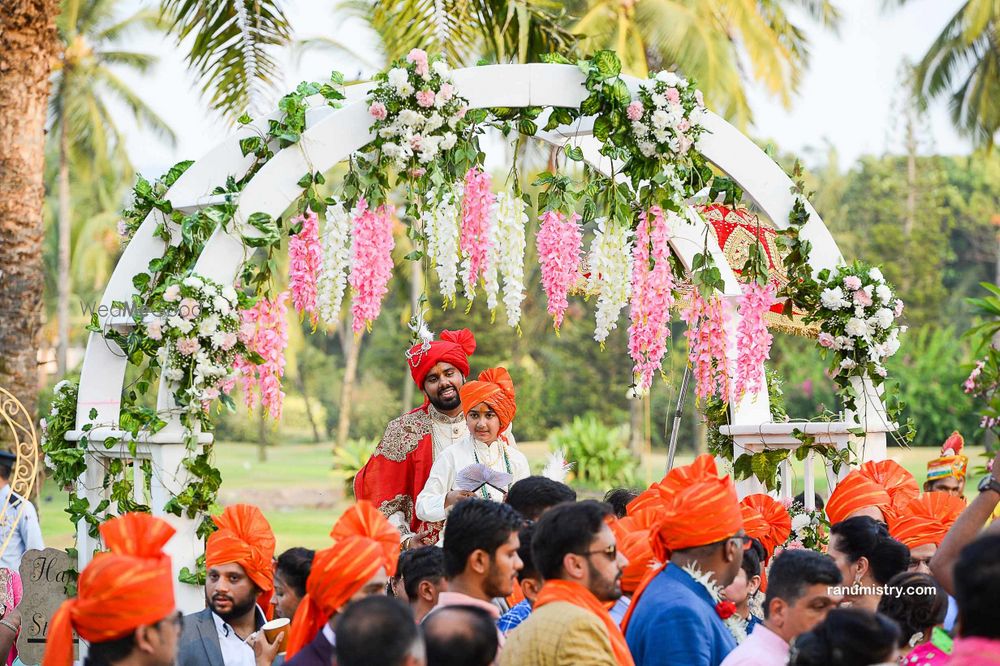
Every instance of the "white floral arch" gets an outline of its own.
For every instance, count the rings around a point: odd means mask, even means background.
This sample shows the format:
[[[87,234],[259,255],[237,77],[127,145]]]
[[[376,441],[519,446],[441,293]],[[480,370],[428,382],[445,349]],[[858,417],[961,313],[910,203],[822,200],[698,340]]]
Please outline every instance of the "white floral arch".
[[[97,499],[104,461],[118,457],[137,465],[151,459],[154,471],[149,490],[153,512],[177,526],[180,535],[169,544],[175,568],[192,567],[203,546],[194,535],[194,521],[166,515],[162,507],[186,485],[184,428],[175,416],[162,431],[142,439],[130,450],[128,433],[114,427],[95,427],[85,434],[86,423],[118,423],[128,360],[120,350],[98,333],[90,333],[79,388],[76,430],[67,433],[69,441],[89,437],[88,468],[80,482],[80,494]],[[262,212],[277,217],[302,195],[301,174],[327,171],[373,140],[366,96],[373,84],[347,87],[347,98],[340,108],[331,108],[320,95],[310,99],[305,129],[298,143],[279,150],[252,178],[240,195],[234,222],[227,230],[218,227],[205,245],[194,269],[197,273],[231,286],[247,253],[241,237],[260,234],[244,222],[251,213]],[[582,70],[569,64],[489,65],[453,71],[457,93],[468,99],[470,108],[578,107],[587,95]],[[733,179],[779,229],[785,229],[794,200],[791,180],[769,156],[725,120],[709,111],[703,121],[707,131],[700,140],[700,151],[712,164]],[[867,385],[863,410],[870,410],[864,418],[843,423],[771,424],[767,391],[732,402],[730,434],[747,450],[798,445],[791,432],[796,426],[823,441],[845,446],[849,428],[865,423],[863,459],[885,458],[886,414],[876,393]],[[239,140],[264,133],[267,117],[234,133],[190,166],[165,194],[176,210],[189,213],[219,200],[209,192],[230,175],[241,179],[253,165],[253,155],[243,156]],[[107,285],[100,304],[110,313],[99,320],[102,327],[128,328],[135,325],[131,317],[110,312],[114,302],[129,302],[136,291],[131,278],[146,271],[149,261],[164,254],[164,242],[153,235],[158,223],[171,224],[168,218],[154,208],[129,242]],[[592,123],[586,119],[550,132],[539,132],[535,137],[556,146],[568,143],[581,147],[585,160],[606,175],[612,173],[610,161],[599,154],[600,142],[591,134]],[[814,272],[842,264],[844,259],[832,235],[809,203],[805,203],[810,219],[799,235],[813,244],[809,262]],[[673,229],[672,248],[689,271],[694,256],[705,244],[703,229],[686,220]],[[732,311],[730,344],[735,346],[737,318],[734,303],[741,289],[717,242],[709,235],[710,250],[726,284],[724,294]],[[204,603],[199,588],[178,584],[178,605],[189,612]],[[95,545],[82,524],[77,531],[82,569]],[[167,415],[174,409],[172,393],[161,380],[156,409]],[[632,93],[638,89],[640,79],[622,76]],[[745,493],[755,489],[752,479],[740,489]],[[198,436],[201,444],[211,441],[210,433]],[[118,442],[109,449],[103,442],[112,439]],[[807,492],[812,484],[812,475],[807,475]]]

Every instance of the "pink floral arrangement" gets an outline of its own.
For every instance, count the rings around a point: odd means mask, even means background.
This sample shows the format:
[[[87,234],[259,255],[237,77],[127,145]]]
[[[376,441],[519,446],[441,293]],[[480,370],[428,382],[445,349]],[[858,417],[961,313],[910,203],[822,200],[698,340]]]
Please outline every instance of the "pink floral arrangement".
[[[689,358],[696,381],[696,395],[700,398],[707,398],[716,395],[723,400],[728,402],[730,394],[730,374],[728,354],[728,337],[727,326],[728,316],[721,296],[717,293],[707,300],[702,297],[699,291],[695,290],[692,294],[690,307],[682,314],[682,319],[689,325],[685,334],[689,344]]]
[[[253,307],[241,311],[242,324],[239,333],[239,339],[249,350],[258,354],[262,359],[261,364],[255,364],[238,355],[233,367],[238,373],[248,409],[254,409],[258,395],[262,409],[266,409],[273,419],[280,420],[285,394],[281,389],[285,363],[284,351],[288,344],[288,335],[286,314],[289,291],[284,291],[272,299],[260,298]],[[222,387],[227,394],[230,385]]]
[[[630,311],[631,325],[629,329],[629,353],[634,363],[634,372],[639,390],[646,391],[651,385],[654,372],[660,369],[670,333],[670,310],[674,301],[673,294],[674,282],[670,264],[669,229],[662,208],[655,206],[641,215],[633,255],[632,290]]]
[[[351,269],[349,281],[354,293],[352,304],[352,329],[356,335],[377,318],[380,312],[382,300],[387,292],[393,266],[392,253],[395,244],[392,229],[392,215],[386,204],[373,210],[368,207],[367,201],[360,199],[354,213],[351,250]]]
[[[737,351],[735,378],[735,394],[741,397],[746,391],[755,394],[766,388],[763,363],[768,359],[773,338],[766,325],[764,317],[774,302],[776,293],[774,283],[768,282],[762,286],[756,280],[742,285],[742,293],[738,304],[740,319],[737,330]]]
[[[487,271],[491,248],[491,235],[490,230],[491,214],[496,198],[491,189],[491,177],[477,167],[472,167],[466,172],[460,236],[460,248],[463,258],[463,277],[466,297],[470,300],[474,298],[476,286],[480,278]]]
[[[301,230],[296,234],[290,236],[288,245],[289,257],[289,285],[291,292],[293,305],[301,317],[309,313],[312,324],[316,326],[317,318],[316,308],[317,300],[317,281],[323,258],[322,248],[319,237],[318,215],[310,210],[290,221],[292,225],[301,224]]]
[[[577,220],[581,217],[574,212],[568,219],[562,212],[551,210],[542,214],[540,228],[537,234],[536,243],[541,271],[541,281],[547,296],[547,310],[553,317],[556,330],[560,328],[568,302],[568,293],[570,288],[578,279],[581,254],[582,236]]]

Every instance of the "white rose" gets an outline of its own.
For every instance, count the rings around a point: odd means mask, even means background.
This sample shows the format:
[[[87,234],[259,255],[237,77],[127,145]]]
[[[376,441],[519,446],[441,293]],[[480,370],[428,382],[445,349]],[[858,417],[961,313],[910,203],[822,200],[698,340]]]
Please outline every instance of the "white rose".
[[[170,381],[176,382],[182,380],[184,376],[184,372],[180,369],[176,368],[171,368],[166,370],[165,374],[166,378]]]
[[[656,74],[656,80],[657,80],[665,84],[669,87],[675,87],[679,83],[680,79],[675,73],[667,71],[661,71]]]
[[[218,310],[222,315],[227,315],[231,312],[231,308],[230,301],[220,296],[218,296],[213,299],[213,305],[214,309]]]
[[[444,150],[448,150],[452,148],[456,145],[457,141],[457,135],[452,132],[447,132],[443,137],[440,144],[440,148]]]
[[[841,361],[840,366],[842,369],[849,370],[856,368],[857,366],[856,362],[848,358],[846,358]]]
[[[191,276],[184,279],[182,284],[189,287],[198,289],[202,288],[204,284],[202,280],[196,276]]]
[[[399,117],[400,121],[403,125],[416,128],[422,126],[425,120],[423,116],[419,113],[410,109],[405,109],[400,112]]]
[[[632,128],[633,132],[638,138],[642,138],[646,137],[649,133],[649,128],[643,123],[639,121],[634,121],[632,124]]]
[[[805,527],[809,526],[810,522],[811,522],[809,516],[805,514],[799,514],[792,518],[791,525],[792,529],[797,532]]]
[[[667,130],[655,130],[653,133],[654,139],[659,143],[666,143],[671,139],[670,135],[665,131]]]
[[[199,335],[206,336],[210,336],[218,330],[219,322],[219,317],[213,314],[202,321],[199,326]]]
[[[231,286],[225,286],[220,294],[232,304],[236,303],[238,299],[238,295],[235,289]]]
[[[851,317],[848,321],[845,327],[845,331],[848,336],[856,338],[861,337],[866,337],[869,333],[869,326],[864,320],[857,317]]]
[[[408,83],[408,73],[406,69],[400,68],[393,68],[388,73],[388,83],[398,90],[402,85]]]
[[[183,335],[188,333],[193,329],[193,324],[189,321],[183,318],[178,315],[174,315],[168,319],[168,323],[169,327],[178,329]]]
[[[406,82],[396,87],[397,94],[401,97],[408,97],[413,94],[415,90],[413,86],[407,82]]]
[[[439,76],[443,78],[447,78],[451,71],[447,63],[442,60],[438,60],[431,65],[431,69]]]
[[[639,140],[638,143],[639,148],[643,155],[647,157],[652,157],[656,152],[655,148],[655,144],[648,140]]]
[[[844,297],[842,289],[839,286],[831,289],[824,289],[821,294],[821,302],[824,307],[831,310],[838,310],[843,307]]]
[[[162,346],[156,350],[156,357],[162,367],[166,363],[168,356],[168,351],[166,346]]]
[[[424,131],[429,133],[443,126],[445,121],[444,119],[439,113],[435,112],[425,120]]]
[[[892,298],[892,293],[888,286],[884,284],[879,284],[875,289],[875,293],[882,304],[888,304]]]
[[[886,308],[880,308],[875,314],[875,318],[879,327],[886,329],[892,326],[895,318],[893,311]]]
[[[166,302],[174,302],[180,299],[180,286],[176,284],[172,284],[165,289],[163,297]]]
[[[659,93],[655,93],[651,95],[651,100],[655,106],[662,108],[667,106],[667,100],[665,96]]]
[[[379,136],[382,138],[390,138],[396,135],[397,131],[396,127],[392,125],[383,127],[379,131]]]
[[[657,110],[652,114],[651,121],[655,129],[660,130],[664,130],[669,125],[670,117],[664,110]]]
[[[206,285],[203,290],[203,291],[208,297],[212,298],[218,295],[218,291],[216,287],[212,285]]]
[[[869,278],[878,282],[882,282],[884,279],[882,272],[876,267],[874,267],[869,270],[868,274]]]
[[[900,344],[897,338],[893,336],[888,339],[884,344],[886,349],[885,358],[893,355],[899,350]]]
[[[851,350],[855,347],[852,339],[844,336],[837,336],[834,341],[834,349],[840,350],[841,349]]]

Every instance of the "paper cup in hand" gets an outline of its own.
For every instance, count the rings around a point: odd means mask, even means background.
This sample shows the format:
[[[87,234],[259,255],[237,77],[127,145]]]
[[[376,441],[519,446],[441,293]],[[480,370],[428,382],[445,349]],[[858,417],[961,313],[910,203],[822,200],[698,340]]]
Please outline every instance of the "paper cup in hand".
[[[286,652],[288,639],[290,631],[290,619],[286,618],[278,618],[265,623],[261,628],[266,638],[268,643],[273,643],[277,636],[282,633],[284,634],[282,638],[278,653],[283,654]]]

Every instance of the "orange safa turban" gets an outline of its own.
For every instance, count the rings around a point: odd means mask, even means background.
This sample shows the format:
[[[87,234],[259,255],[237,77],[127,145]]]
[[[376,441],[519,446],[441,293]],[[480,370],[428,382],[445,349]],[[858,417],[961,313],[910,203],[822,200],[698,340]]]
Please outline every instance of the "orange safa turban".
[[[701,454],[691,464],[674,468],[659,482],[653,484],[634,499],[627,507],[627,512],[630,517],[649,510],[655,511],[662,507],[662,500],[694,482],[708,478],[718,478],[718,472],[714,458],[707,454]]]
[[[345,604],[383,567],[389,577],[395,574],[400,548],[399,532],[370,502],[362,500],[347,510],[332,528],[330,535],[334,540],[333,546],[316,552],[306,586],[306,592],[295,614],[290,634],[286,659],[290,658],[310,642],[334,614]]]
[[[831,526],[846,519],[852,514],[871,505],[879,508],[887,520],[891,512],[890,510],[891,500],[889,494],[883,487],[857,470],[853,470],[842,480],[836,486],[825,507]]]
[[[482,403],[486,403],[497,415],[500,422],[500,432],[504,431],[512,421],[516,413],[516,405],[514,384],[507,370],[501,367],[484,370],[476,380],[468,382],[461,387],[460,392],[463,412],[467,415],[473,408]]]
[[[653,512],[644,512],[636,516],[627,516],[610,523],[611,528],[615,535],[617,548],[629,562],[622,571],[621,584],[624,593],[631,594],[636,590],[643,579],[652,569],[656,563],[650,542],[650,536],[652,525],[649,519],[654,517]]]
[[[944,492],[928,492],[919,498],[913,500],[904,507],[890,529],[891,536],[911,549],[928,544],[940,545],[944,537],[957,518],[965,508],[965,502],[960,498]]]
[[[110,552],[98,553],[79,577],[77,596],[62,603],[50,622],[42,666],[68,666],[72,663],[73,631],[89,642],[100,643],[124,638],[141,625],[155,624],[170,615],[175,609],[171,560],[162,550],[176,530],[161,519],[143,513],[130,513],[103,523],[100,527],[101,535]]]
[[[273,589],[273,561],[276,543],[272,529],[260,510],[255,506],[244,504],[228,506],[221,515],[212,518],[218,529],[208,537],[205,555],[207,568],[232,563],[239,564],[254,583],[265,595]]]
[[[767,554],[768,560],[772,556],[776,547],[785,543],[791,532],[791,518],[786,508],[782,504],[766,494],[753,494],[744,498],[740,504],[744,520],[744,528],[747,534],[761,542]]]
[[[860,469],[861,474],[869,478],[884,488],[889,495],[892,512],[898,512],[919,495],[920,491],[919,485],[911,473],[894,461],[890,460],[870,461],[863,464]]]

